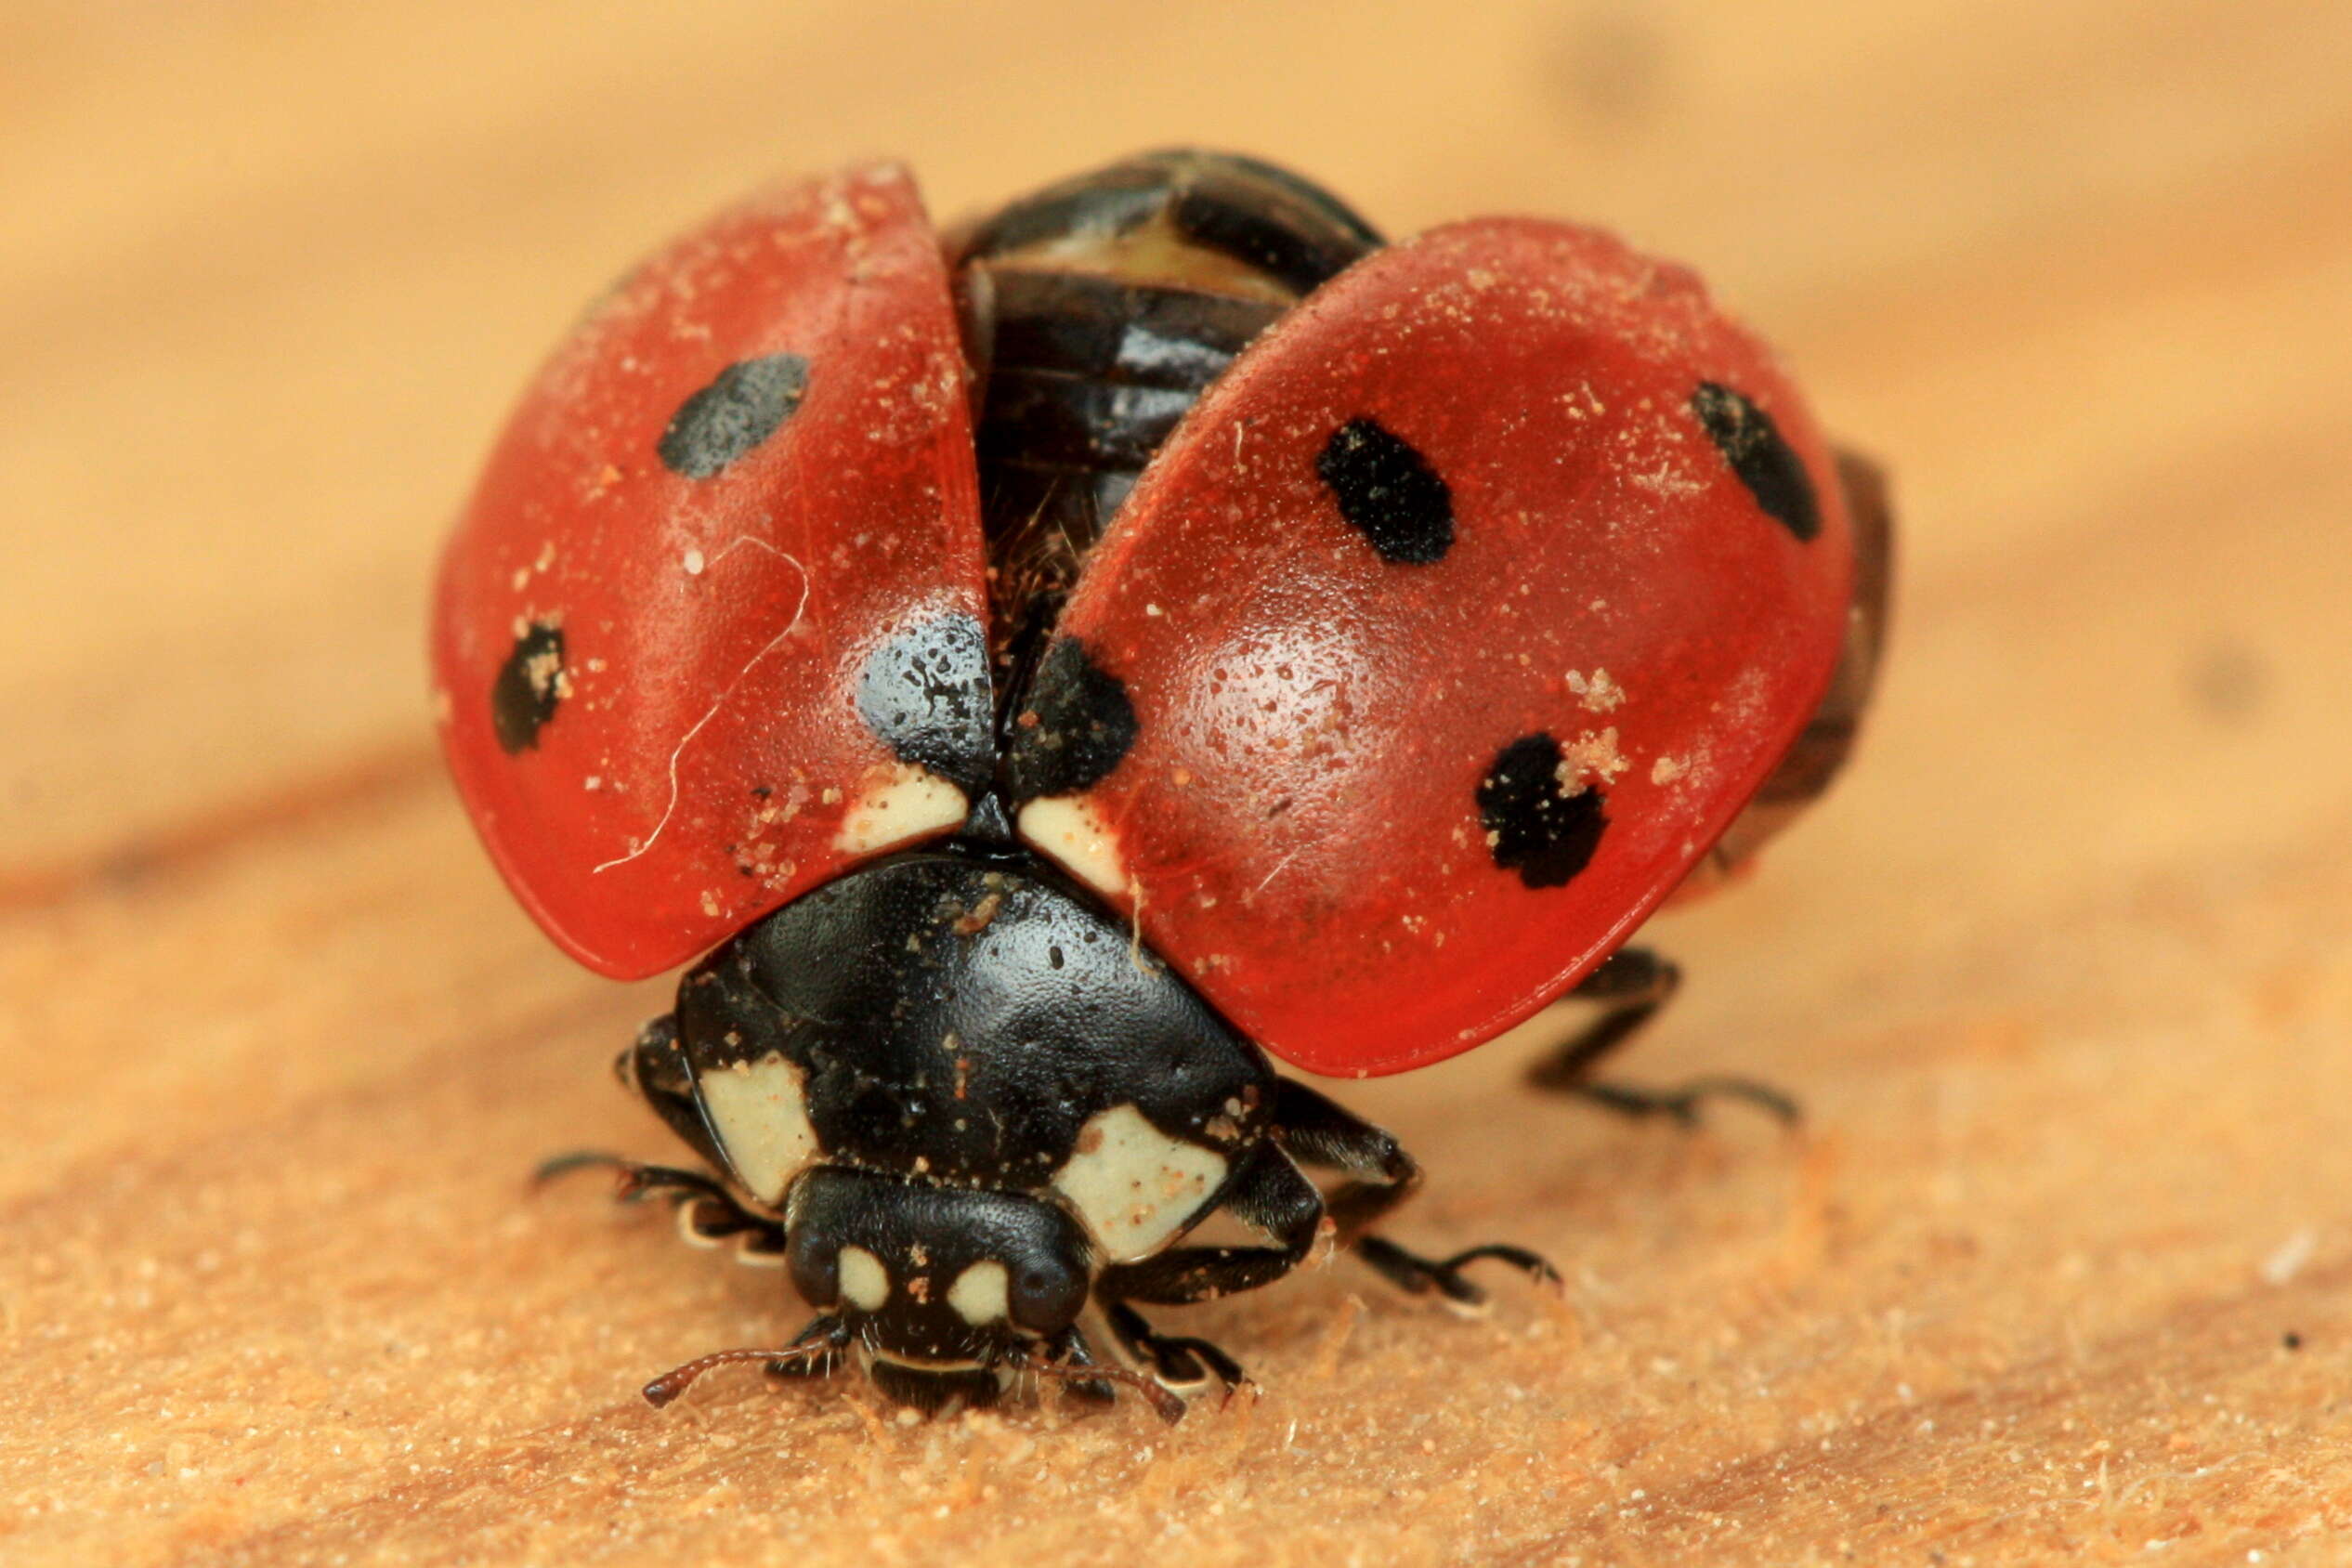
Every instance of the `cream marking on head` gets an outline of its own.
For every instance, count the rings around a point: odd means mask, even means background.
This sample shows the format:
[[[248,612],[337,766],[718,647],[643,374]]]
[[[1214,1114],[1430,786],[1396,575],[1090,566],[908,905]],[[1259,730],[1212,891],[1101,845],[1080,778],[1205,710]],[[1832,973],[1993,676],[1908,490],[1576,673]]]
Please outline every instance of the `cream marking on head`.
[[[969,801],[959,787],[917,764],[898,763],[881,784],[869,786],[847,810],[833,841],[835,848],[852,855],[868,854],[903,842],[960,825],[970,814]]]
[[[1004,1320],[1009,1314],[1008,1274],[1004,1265],[993,1261],[985,1261],[967,1266],[956,1278],[947,1294],[947,1302],[969,1324],[979,1326]]]
[[[1039,797],[1021,807],[1017,819],[1018,832],[1033,846],[1100,892],[1114,895],[1127,892],[1129,882],[1115,832],[1084,796]]]
[[[700,1096],[722,1151],[747,1190],[770,1206],[779,1202],[791,1179],[817,1156],[818,1143],[807,1113],[803,1068],[773,1052],[761,1061],[706,1070],[699,1075]]]
[[[1162,1247],[1190,1222],[1224,1181],[1228,1162],[1217,1152],[1170,1137],[1156,1129],[1130,1104],[1095,1114],[1081,1130],[1075,1152],[1054,1175],[1052,1184],[1068,1199],[1111,1261],[1125,1261],[1145,1256]]]
[[[838,1256],[838,1274],[842,1297],[861,1311],[877,1312],[889,1298],[891,1282],[882,1263],[870,1251],[851,1244],[843,1248]]]

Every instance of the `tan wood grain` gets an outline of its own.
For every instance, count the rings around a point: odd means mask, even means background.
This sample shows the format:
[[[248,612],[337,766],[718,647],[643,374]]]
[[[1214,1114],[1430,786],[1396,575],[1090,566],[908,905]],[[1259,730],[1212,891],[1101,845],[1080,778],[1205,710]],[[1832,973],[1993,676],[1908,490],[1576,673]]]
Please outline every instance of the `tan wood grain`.
[[[1714,1562],[2340,1560],[2352,1550],[2352,13],[2335,0],[1802,4],[855,5],[115,4],[0,14],[0,1562]],[[603,1069],[660,988],[610,987],[569,967],[506,901],[437,773],[421,699],[422,574],[503,403],[582,298],[661,233],[769,171],[902,151],[947,214],[1134,146],[1211,140],[1294,161],[1398,229],[1499,206],[1588,216],[1696,263],[1797,360],[1827,420],[1895,470],[1905,533],[1898,645],[1858,773],[1745,891],[1659,929],[1693,979],[1629,1072],[1759,1071],[1808,1101],[1801,1137],[1729,1115],[1690,1138],[1528,1098],[1515,1041],[1348,1097],[1403,1133],[1434,1175],[1401,1233],[1436,1246],[1508,1235],[1563,1261],[1563,1300],[1513,1290],[1472,1326],[1399,1302],[1350,1263],[1184,1315],[1250,1363],[1263,1392],[1167,1431],[1138,1410],[1081,1419],[1053,1405],[905,1426],[852,1383],[777,1395],[722,1379],[659,1415],[631,1390],[675,1360],[791,1326],[775,1276],[728,1268],[583,1186],[525,1197],[529,1161],[570,1143],[663,1149]]]

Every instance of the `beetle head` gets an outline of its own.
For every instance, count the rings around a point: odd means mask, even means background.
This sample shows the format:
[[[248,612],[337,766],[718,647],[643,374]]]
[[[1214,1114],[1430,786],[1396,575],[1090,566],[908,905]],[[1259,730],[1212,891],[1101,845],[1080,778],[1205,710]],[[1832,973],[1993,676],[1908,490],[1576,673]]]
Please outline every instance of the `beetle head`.
[[[1085,1307],[1094,1274],[1091,1249],[1077,1222],[1054,1204],[1018,1195],[946,1187],[830,1166],[811,1171],[794,1187],[787,1217],[791,1277],[806,1300],[842,1324],[846,1339],[861,1347],[876,1384],[899,1403],[928,1409],[990,1403],[1000,1388],[1000,1374],[1049,1357]]]

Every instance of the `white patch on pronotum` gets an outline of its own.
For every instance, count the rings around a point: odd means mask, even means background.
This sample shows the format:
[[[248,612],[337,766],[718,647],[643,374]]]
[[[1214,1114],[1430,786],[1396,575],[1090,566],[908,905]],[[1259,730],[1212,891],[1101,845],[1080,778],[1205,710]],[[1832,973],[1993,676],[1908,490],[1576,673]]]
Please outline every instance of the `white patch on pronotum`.
[[[1099,891],[1115,896],[1128,890],[1128,879],[1115,832],[1083,796],[1048,796],[1033,800],[1021,807],[1016,823],[1021,836],[1042,853]]]
[[[1133,1104],[1124,1104],[1095,1114],[1080,1131],[1076,1151],[1053,1176],[1053,1185],[1067,1198],[1112,1261],[1129,1261],[1150,1254],[1174,1236],[1223,1183],[1228,1162],[1214,1151],[1170,1137],[1154,1127]]]
[[[868,787],[849,808],[833,841],[836,848],[851,855],[868,854],[903,842],[960,825],[969,815],[970,805],[960,788],[917,764],[899,763],[878,783]]]
[[[947,1303],[969,1324],[979,1326],[1004,1320],[1009,1313],[1008,1274],[1004,1265],[992,1260],[971,1264],[960,1273],[947,1293]]]
[[[851,1244],[843,1248],[838,1256],[838,1278],[843,1298],[856,1307],[869,1313],[879,1311],[890,1295],[890,1279],[882,1264],[870,1251]]]
[[[818,1143],[807,1113],[803,1068],[773,1052],[761,1061],[706,1070],[699,1076],[701,1099],[722,1150],[746,1189],[763,1202],[777,1204],[790,1182],[817,1156]]]

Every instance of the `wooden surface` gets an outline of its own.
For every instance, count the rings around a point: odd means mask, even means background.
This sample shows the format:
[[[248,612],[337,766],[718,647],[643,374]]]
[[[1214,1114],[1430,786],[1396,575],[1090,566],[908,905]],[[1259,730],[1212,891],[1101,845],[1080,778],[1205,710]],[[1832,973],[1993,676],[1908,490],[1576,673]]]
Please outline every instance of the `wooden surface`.
[[[191,5],[12,6],[0,30],[0,465],[7,543],[0,680],[0,1563],[1343,1562],[2285,1561],[2352,1556],[2352,8],[2336,0],[1222,5]],[[1193,138],[1294,161],[1397,229],[1500,206],[1588,216],[1697,264],[1796,360],[1828,424],[1893,468],[1906,543],[1892,670],[1856,776],[1744,893],[1658,931],[1694,978],[1630,1073],[1760,1072],[1810,1105],[1801,1138],[1731,1113],[1693,1139],[1523,1095],[1515,1044],[1350,1096],[1406,1136],[1434,1177],[1400,1235],[1433,1248],[1507,1235],[1562,1261],[1565,1300],[1514,1289],[1473,1326],[1398,1301],[1350,1263],[1185,1315],[1253,1365],[1263,1396],[1163,1431],[1138,1409],[1083,1420],[1052,1408],[902,1426],[854,1383],[774,1395],[729,1378],[656,1415],[632,1391],[651,1371],[791,1326],[776,1277],[730,1268],[583,1184],[527,1201],[521,1173],[556,1146],[666,1147],[604,1068],[660,990],[595,982],[548,947],[492,882],[430,752],[420,666],[422,574],[503,404],[576,307],[638,249],[768,171],[903,151],[947,215],[1122,150]]]

